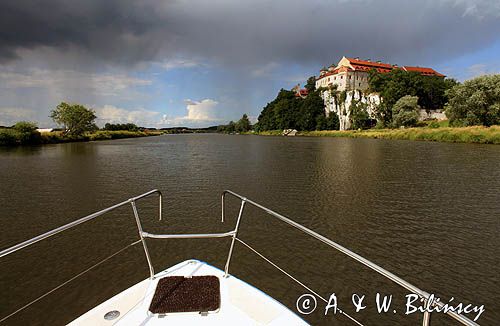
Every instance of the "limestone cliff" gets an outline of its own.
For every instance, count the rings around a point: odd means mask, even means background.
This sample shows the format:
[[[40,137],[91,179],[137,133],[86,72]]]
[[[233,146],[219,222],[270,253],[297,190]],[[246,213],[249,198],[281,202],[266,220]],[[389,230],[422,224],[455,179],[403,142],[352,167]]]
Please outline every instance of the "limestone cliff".
[[[340,130],[348,130],[351,126],[351,104],[355,101],[366,104],[368,113],[371,118],[375,119],[375,111],[377,107],[381,102],[381,98],[377,93],[365,94],[361,90],[356,90],[344,92],[340,92],[327,90],[321,92],[321,95],[324,101],[326,116],[333,112],[337,114],[339,119]]]

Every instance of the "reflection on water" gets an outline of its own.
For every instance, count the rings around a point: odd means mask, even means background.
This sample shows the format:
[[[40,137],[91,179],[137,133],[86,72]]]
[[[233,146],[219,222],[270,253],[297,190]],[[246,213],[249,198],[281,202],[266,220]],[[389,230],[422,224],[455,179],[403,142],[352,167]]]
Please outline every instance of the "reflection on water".
[[[146,230],[161,232],[207,232],[226,231],[233,226],[238,206],[236,202],[229,205],[230,216],[225,224],[220,223],[220,191],[231,189],[286,215],[349,248],[424,289],[447,298],[485,305],[487,310],[480,319],[481,325],[493,325],[500,317],[494,297],[498,293],[500,185],[500,146],[352,139],[302,138],[208,135],[169,135],[149,138],[0,149],[0,215],[2,222],[0,244],[3,248],[150,189],[159,188],[164,192],[164,221],[156,221],[156,200],[141,201],[139,209]],[[419,316],[403,316],[405,292],[382,277],[254,209],[248,208],[241,226],[242,237],[295,276],[324,295],[335,291],[348,312],[352,293],[365,293],[371,301],[367,310],[355,316],[368,325],[412,325],[419,321]],[[129,206],[4,259],[0,267],[0,316],[6,314],[136,239],[137,234]],[[101,267],[37,303],[6,324],[63,324],[126,287],[147,277],[147,267],[140,247],[134,247]],[[295,300],[304,292],[243,247],[237,245],[231,268],[233,273],[257,286],[295,310]],[[227,239],[203,240],[151,240],[149,244],[156,269],[164,268],[184,259],[199,258],[223,269],[228,247]],[[394,294],[398,314],[378,315],[374,309],[373,299],[376,292]],[[324,317],[320,311],[306,317],[312,324],[350,324],[340,317]],[[434,324],[455,324],[435,314]]]

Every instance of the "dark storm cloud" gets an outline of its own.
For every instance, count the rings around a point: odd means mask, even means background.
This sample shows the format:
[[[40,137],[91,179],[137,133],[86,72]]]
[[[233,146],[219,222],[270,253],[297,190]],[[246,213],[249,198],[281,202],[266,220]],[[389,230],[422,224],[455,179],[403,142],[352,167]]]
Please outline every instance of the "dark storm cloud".
[[[162,41],[154,39],[155,33],[160,28],[168,26],[167,22],[156,14],[154,6],[145,4],[141,5],[138,1],[120,0],[94,0],[76,1],[54,0],[39,1],[5,0],[0,3],[0,58],[6,60],[17,58],[16,52],[21,49],[34,49],[40,47],[49,47],[57,49],[63,52],[75,49],[92,58],[127,63],[151,59],[158,51]]]
[[[399,1],[394,0],[366,1],[218,1],[150,1],[112,0],[60,1],[56,0],[36,1],[3,0],[0,4],[0,62],[8,62],[16,59],[22,51],[50,48],[52,56],[74,56],[83,60],[121,65],[180,57],[200,58],[223,64],[249,66],[271,62],[304,63],[331,63],[343,54],[383,60],[402,64],[446,56],[454,57],[486,46],[498,37],[500,8],[498,1],[473,0]]]

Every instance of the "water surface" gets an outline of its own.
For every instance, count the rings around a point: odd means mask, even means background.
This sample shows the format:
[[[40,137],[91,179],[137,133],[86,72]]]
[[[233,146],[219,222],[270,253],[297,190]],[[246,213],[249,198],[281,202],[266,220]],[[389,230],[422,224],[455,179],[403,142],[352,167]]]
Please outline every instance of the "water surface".
[[[156,197],[138,203],[145,230],[153,232],[224,232],[233,227],[239,202],[230,202],[227,223],[220,224],[220,191],[230,189],[283,214],[360,254],[428,292],[433,292],[447,300],[453,296],[455,301],[485,305],[486,311],[478,322],[482,325],[495,325],[500,318],[498,299],[500,207],[500,146],[363,139],[238,136],[204,134],[200,135],[171,135],[148,138],[0,149],[0,217],[2,222],[0,249],[136,195],[158,187],[164,194],[164,220],[157,222]],[[340,306],[366,325],[415,325],[421,316],[404,316],[404,290],[343,255],[252,208],[247,208],[241,226],[241,237],[296,277],[326,297],[335,291]],[[138,238],[130,207],[125,207],[3,259],[0,265],[0,316],[6,315]],[[123,289],[147,277],[148,269],[141,246],[135,246],[31,306],[4,323],[41,325],[66,323]],[[305,291],[241,245],[237,245],[230,272],[269,293],[295,311],[295,300]],[[203,240],[149,240],[154,266],[159,270],[189,258],[197,258],[223,269],[229,243],[227,239]],[[395,313],[377,314],[373,305],[376,292],[393,295]],[[305,319],[314,324],[352,325],[347,319],[340,316],[324,317],[319,309]],[[355,314],[350,300],[353,293],[366,294],[367,309]],[[448,319],[433,314],[433,325],[451,324]]]

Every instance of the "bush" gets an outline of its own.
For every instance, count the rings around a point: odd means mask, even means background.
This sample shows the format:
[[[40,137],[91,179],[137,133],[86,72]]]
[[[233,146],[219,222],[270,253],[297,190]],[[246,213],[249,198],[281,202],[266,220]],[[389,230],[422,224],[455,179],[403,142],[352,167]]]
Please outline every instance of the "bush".
[[[116,124],[106,123],[103,129],[105,130],[114,131],[120,131],[124,130],[131,131],[138,131],[139,129],[140,128],[136,125],[132,123],[122,124]]]
[[[334,112],[330,112],[327,118],[325,115],[318,115],[316,119],[316,130],[339,130],[339,120],[337,114]]]
[[[429,123],[428,126],[430,128],[440,128],[440,123],[437,121],[433,121]]]
[[[20,144],[36,144],[40,143],[41,139],[41,134],[37,130],[37,126],[34,122],[20,121],[15,124],[12,129],[16,132],[16,136],[17,140]]]
[[[481,125],[488,126],[500,124],[500,74],[492,75],[478,77],[467,81],[460,85],[456,85],[447,92],[449,102],[447,103],[445,112],[450,122],[450,126],[464,126]]]
[[[418,104],[418,96],[410,96],[406,95],[399,99],[395,104],[392,109],[393,126],[397,128],[402,126],[407,127],[415,126],[418,122],[420,106]]]
[[[37,126],[35,123],[31,122],[23,121],[19,121],[21,122],[17,122],[13,127],[13,129],[23,133],[31,133],[36,131],[37,130]]]
[[[1,128],[0,131],[0,145],[13,145],[17,143],[17,136],[16,136],[18,132],[13,129]]]
[[[367,105],[358,101],[353,100],[350,107],[351,115],[351,129],[366,129],[371,127],[371,120],[367,111]]]

